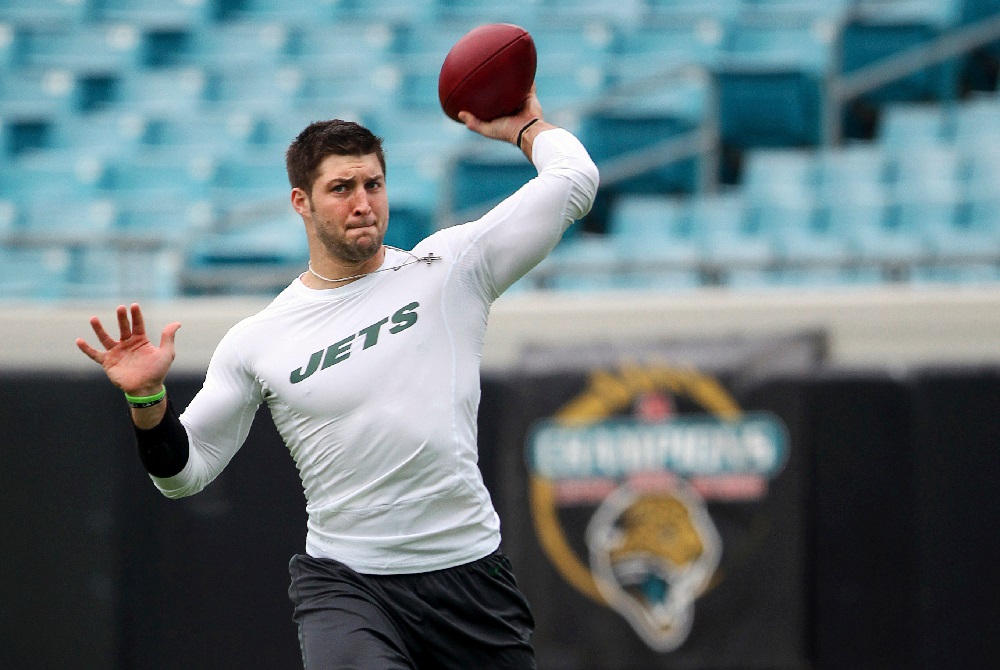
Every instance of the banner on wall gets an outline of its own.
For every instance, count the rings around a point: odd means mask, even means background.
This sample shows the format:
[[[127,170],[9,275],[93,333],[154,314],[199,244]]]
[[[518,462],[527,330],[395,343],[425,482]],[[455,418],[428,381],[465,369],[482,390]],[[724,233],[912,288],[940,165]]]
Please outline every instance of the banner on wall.
[[[652,345],[642,350],[534,351],[518,374],[506,376],[502,420],[521,457],[522,498],[499,494],[507,549],[530,566],[524,588],[537,613],[539,663],[582,668],[680,667],[772,663],[769,667],[796,667],[804,642],[792,636],[803,628],[801,513],[787,491],[797,480],[794,443],[787,419],[767,406],[747,407],[742,398],[773,376],[811,368],[822,358],[822,338],[811,336]],[[529,518],[531,524],[515,523],[511,538],[510,517]],[[512,466],[503,469],[509,486]]]

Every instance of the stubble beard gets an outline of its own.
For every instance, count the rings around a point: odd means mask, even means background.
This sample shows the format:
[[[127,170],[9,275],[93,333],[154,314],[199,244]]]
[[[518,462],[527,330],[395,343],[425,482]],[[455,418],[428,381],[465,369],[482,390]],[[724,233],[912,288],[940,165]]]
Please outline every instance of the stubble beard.
[[[376,255],[383,244],[384,233],[377,224],[372,227],[376,230],[374,234],[361,236],[354,241],[350,241],[344,237],[332,234],[325,225],[317,225],[313,224],[319,241],[330,255],[342,261],[353,264],[363,263]],[[313,221],[316,222],[316,211],[312,208]]]

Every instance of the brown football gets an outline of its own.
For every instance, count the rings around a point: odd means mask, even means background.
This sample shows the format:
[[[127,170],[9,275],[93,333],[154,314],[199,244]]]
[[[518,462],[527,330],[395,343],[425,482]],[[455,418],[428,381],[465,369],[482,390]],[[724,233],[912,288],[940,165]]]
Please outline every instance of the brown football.
[[[448,53],[441,68],[438,85],[439,99],[444,112],[452,119],[457,120],[459,111],[468,111],[483,120],[490,120],[513,113],[523,104],[533,84],[537,63],[536,49],[530,34],[522,28],[512,24],[496,23],[479,26],[460,38]]]

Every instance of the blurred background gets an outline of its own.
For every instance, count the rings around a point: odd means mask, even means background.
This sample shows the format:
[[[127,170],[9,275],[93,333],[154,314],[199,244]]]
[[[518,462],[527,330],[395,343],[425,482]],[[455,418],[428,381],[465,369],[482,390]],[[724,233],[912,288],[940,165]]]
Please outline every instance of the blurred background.
[[[572,227],[555,252],[496,303],[484,352],[483,469],[509,532],[505,537],[539,613],[542,668],[994,668],[1000,652],[988,628],[999,595],[995,575],[1000,373],[1000,0],[0,0],[0,423],[6,436],[0,574],[0,666],[14,668],[284,668],[298,664],[283,565],[305,536],[300,485],[265,416],[250,438],[256,447],[205,493],[179,504],[157,498],[134,459],[121,400],[73,343],[94,313],[109,321],[118,303],[141,301],[152,330],[182,320],[173,378],[178,402],[194,394],[214,346],[232,324],[261,308],[306,267],[307,251],[300,221],[289,205],[283,151],[308,122],[335,117],[360,121],[385,139],[392,217],[387,243],[407,248],[437,229],[475,218],[535,174],[516,149],[477,138],[440,112],[437,70],[454,41],[481,22],[513,22],[530,30],[538,49],[537,89],[548,118],[578,134],[601,168],[602,184],[593,212]],[[788,426],[793,459],[773,489],[782,502],[769,518],[791,543],[780,556],[781,571],[751,574],[784,585],[784,600],[714,589],[707,624],[697,618],[688,647],[656,654],[606,608],[585,608],[543,555],[527,518],[523,445],[530,413],[511,410],[530,389],[550,388],[549,414],[586,385],[586,374],[626,359],[694,367],[716,376],[742,406],[772,411]],[[788,337],[806,334],[811,353],[783,363]],[[730,639],[724,633],[751,619],[765,628]]]

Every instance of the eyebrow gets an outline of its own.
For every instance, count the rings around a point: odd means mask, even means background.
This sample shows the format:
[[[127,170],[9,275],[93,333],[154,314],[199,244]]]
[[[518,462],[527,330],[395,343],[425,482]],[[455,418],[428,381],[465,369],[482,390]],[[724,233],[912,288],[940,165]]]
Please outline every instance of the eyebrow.
[[[333,177],[323,182],[327,185],[332,185],[349,184],[358,181],[358,177],[356,175],[351,177]],[[376,175],[363,177],[360,181],[368,182],[373,181],[384,181],[385,177],[383,173],[379,171]]]

